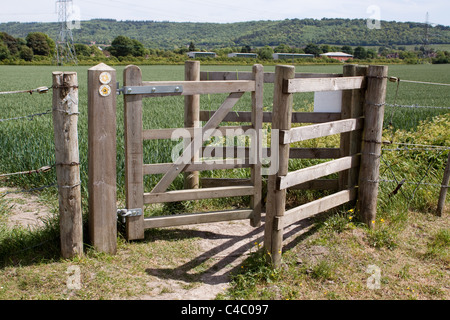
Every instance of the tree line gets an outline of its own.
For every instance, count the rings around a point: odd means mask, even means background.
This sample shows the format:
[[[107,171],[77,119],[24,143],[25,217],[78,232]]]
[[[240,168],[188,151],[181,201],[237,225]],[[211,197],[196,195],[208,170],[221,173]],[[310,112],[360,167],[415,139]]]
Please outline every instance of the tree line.
[[[249,45],[219,48],[214,50],[218,56],[216,61],[237,62],[239,58],[228,58],[228,54],[233,52],[250,53],[256,53],[259,61],[272,61],[274,53],[303,53],[315,55],[313,59],[300,59],[304,62],[316,62],[322,53],[333,52],[343,52],[353,55],[353,59],[363,60],[384,59],[396,59],[403,60],[409,63],[418,63],[422,59],[427,59],[433,63],[450,63],[450,51],[439,51],[419,45],[412,50],[408,50],[403,46],[381,46],[377,48],[366,48],[362,46],[353,47],[349,45],[338,46],[334,45],[310,43],[304,46],[297,47],[286,44],[280,44],[274,47],[267,45],[260,47],[253,47]],[[74,45],[75,51],[79,61],[87,63],[108,59],[110,63],[133,62],[152,59],[161,63],[182,63],[186,58],[186,52],[204,50],[197,47],[193,40],[184,46],[171,50],[148,48],[140,41],[123,35],[119,35],[113,39],[110,45],[97,46],[78,43]],[[31,32],[24,38],[16,38],[4,32],[0,32],[0,61],[4,64],[26,62],[49,62],[55,55],[55,42],[47,34],[40,32]],[[337,63],[331,59],[321,59],[320,62]]]
[[[309,43],[334,45],[339,46],[392,46],[419,45],[424,42],[425,31],[426,27],[425,23],[387,21],[381,21],[381,29],[369,29],[365,19],[325,19],[290,19],[275,21],[254,21],[223,24],[215,23],[188,23],[161,21],[118,21],[110,19],[95,19],[81,22],[81,29],[73,30],[74,38],[77,43],[89,44],[93,42],[100,44],[110,44],[118,36],[123,35],[141,42],[145,48],[171,50],[181,48],[192,41],[201,49],[210,50],[218,48],[249,46],[253,47],[276,46],[286,44],[292,47],[302,47]],[[24,37],[31,32],[39,31],[49,35],[53,39],[57,39],[59,32],[59,23],[25,23],[11,22],[9,23],[0,23],[0,30],[5,32],[15,37]],[[436,44],[450,44],[450,26],[428,26],[428,42]]]

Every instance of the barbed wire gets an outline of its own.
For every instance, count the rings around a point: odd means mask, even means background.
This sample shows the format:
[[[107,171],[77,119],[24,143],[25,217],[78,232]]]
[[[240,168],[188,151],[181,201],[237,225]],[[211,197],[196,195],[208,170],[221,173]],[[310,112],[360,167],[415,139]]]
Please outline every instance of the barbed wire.
[[[23,175],[37,173],[42,173],[47,172],[52,169],[56,165],[52,165],[50,166],[44,166],[38,169],[34,169],[26,171],[17,172],[13,173],[0,174],[0,179],[11,176],[18,175]]]
[[[9,194],[28,193],[34,192],[37,191],[41,191],[48,188],[56,187],[58,185],[56,182],[52,184],[39,187],[30,189],[25,189],[14,191],[9,191],[1,193],[0,194],[1,197],[3,197]]]
[[[0,92],[0,95],[12,94],[27,93],[32,94],[35,92],[40,94],[47,93],[48,93],[49,90],[53,88],[53,86],[44,86],[33,89],[24,90],[12,91],[6,91]]]
[[[53,168],[56,167],[56,164],[52,164],[54,165],[50,165],[44,166],[38,169],[33,169],[25,171],[10,173],[0,174],[0,179],[12,176],[19,175],[41,174],[49,171]],[[57,183],[52,184],[44,186],[30,189],[28,190],[23,189],[18,191],[9,191],[0,193],[1,197],[5,196],[9,194],[26,193],[28,193],[36,191],[40,191],[47,188],[53,187],[57,185]]]
[[[450,150],[450,146],[446,146],[422,144],[407,143],[397,142],[389,142],[388,145],[400,145],[417,147],[428,148],[439,149]],[[406,147],[404,148],[397,148],[405,151]]]
[[[446,186],[441,184],[436,183],[418,182],[413,182],[405,180],[403,183],[404,184],[423,185],[439,187],[449,188],[450,186]],[[382,179],[380,179],[376,181],[382,183],[400,183],[396,180]]]
[[[391,82],[395,82],[400,83],[398,82],[414,83],[418,84],[435,85],[446,86],[450,86],[450,84],[446,83],[427,82],[424,81],[408,80],[401,79],[398,77],[385,77]]]
[[[423,182],[426,177],[428,177],[430,170],[433,166],[437,160],[445,151],[450,149],[449,147],[416,144],[396,143],[392,144],[401,144],[418,146],[433,147],[439,147],[431,150],[436,151],[439,152],[434,161],[430,161],[430,162],[424,174],[420,177],[419,182],[414,182],[408,181],[404,179],[399,182],[394,171],[390,165],[383,157],[383,153],[381,154],[381,158],[382,162],[386,165],[387,169],[385,170],[389,170],[394,180],[386,179],[379,179],[373,182],[380,182],[397,183],[397,188],[389,194],[389,198],[394,195],[399,191],[401,192],[404,197],[407,201],[412,201],[418,189],[421,185],[434,186],[443,188],[447,188],[450,186],[445,186],[441,184],[433,183]],[[401,187],[405,184],[409,184],[416,185],[411,195],[407,196],[403,191]],[[393,151],[408,151],[409,148],[402,149],[401,147],[397,149],[393,149]],[[388,150],[382,149],[382,151],[392,151]]]
[[[16,117],[3,119],[0,119],[0,122],[3,122],[16,120],[27,119],[31,121],[36,117],[47,115],[52,113],[52,110],[47,110],[47,111],[39,113],[32,114],[23,116]]]
[[[442,150],[443,149],[429,148],[397,148],[393,149],[387,148],[383,148],[382,151],[392,151],[390,152],[397,151],[432,151]],[[450,150],[450,148],[446,149],[443,150]]]
[[[445,109],[450,110],[450,107],[444,107],[428,106],[410,105],[406,105],[390,104],[386,103],[385,106],[391,107],[406,108],[413,108],[411,109],[418,108],[435,109]]]

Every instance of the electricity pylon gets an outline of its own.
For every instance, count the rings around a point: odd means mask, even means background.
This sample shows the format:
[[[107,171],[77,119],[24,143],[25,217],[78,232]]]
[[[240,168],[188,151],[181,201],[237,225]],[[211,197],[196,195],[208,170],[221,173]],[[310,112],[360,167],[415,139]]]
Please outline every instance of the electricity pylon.
[[[56,5],[58,17],[58,21],[60,28],[59,38],[56,44],[56,59],[58,65],[62,65],[65,63],[71,63],[78,64],[73,39],[72,31],[76,26],[69,18],[69,12],[68,9],[72,9],[70,12],[71,14],[73,12],[73,5],[72,0],[57,0]]]

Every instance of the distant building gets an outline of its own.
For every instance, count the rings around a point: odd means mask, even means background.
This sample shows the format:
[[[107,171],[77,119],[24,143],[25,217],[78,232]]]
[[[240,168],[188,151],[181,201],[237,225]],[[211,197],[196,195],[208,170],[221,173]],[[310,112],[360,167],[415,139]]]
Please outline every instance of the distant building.
[[[314,55],[312,54],[303,54],[285,53],[274,53],[273,55],[273,59],[276,60],[288,60],[306,58],[314,58]]]
[[[251,58],[255,59],[259,56],[255,53],[232,53],[228,54],[228,57],[231,58],[235,57],[240,58]]]
[[[341,52],[329,52],[320,55],[321,57],[325,57],[338,60],[342,62],[350,59],[353,58],[353,55]]]
[[[195,59],[196,58],[215,58],[217,57],[216,53],[212,52],[196,52],[192,51],[194,52],[189,52],[187,53],[188,57]]]

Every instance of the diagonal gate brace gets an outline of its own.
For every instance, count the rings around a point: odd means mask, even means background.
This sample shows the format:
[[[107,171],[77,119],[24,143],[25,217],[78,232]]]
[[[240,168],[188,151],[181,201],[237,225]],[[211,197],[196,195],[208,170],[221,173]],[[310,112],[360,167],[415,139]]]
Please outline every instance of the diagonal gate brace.
[[[191,162],[193,155],[197,153],[203,144],[203,140],[208,139],[213,133],[211,129],[216,129],[225,117],[232,109],[245,92],[236,92],[230,94],[225,101],[205,125],[202,130],[202,135],[194,135],[194,138],[186,148],[181,156],[173,163],[171,167],[150,193],[164,193],[180,172]]]

